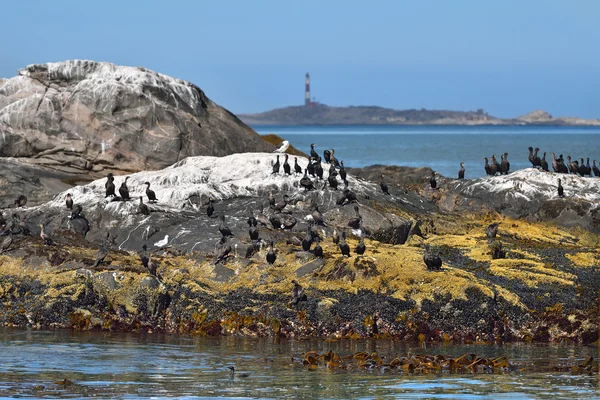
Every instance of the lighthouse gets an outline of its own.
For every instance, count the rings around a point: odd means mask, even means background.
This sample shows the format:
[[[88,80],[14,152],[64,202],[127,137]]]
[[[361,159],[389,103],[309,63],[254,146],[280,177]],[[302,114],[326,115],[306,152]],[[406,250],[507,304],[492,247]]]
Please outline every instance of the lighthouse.
[[[305,106],[309,106],[311,105],[310,96],[310,77],[309,73],[306,73],[305,80]]]

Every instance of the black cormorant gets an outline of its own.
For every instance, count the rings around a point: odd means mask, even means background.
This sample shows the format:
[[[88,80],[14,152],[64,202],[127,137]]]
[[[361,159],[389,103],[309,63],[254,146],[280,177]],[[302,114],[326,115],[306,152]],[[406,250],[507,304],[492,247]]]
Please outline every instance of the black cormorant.
[[[67,193],[66,198],[65,204],[66,204],[67,209],[72,210],[73,208],[73,202],[72,195],[69,193]]]
[[[321,157],[320,159],[320,157],[316,159],[315,168],[315,173],[318,179],[323,179],[323,175],[324,171],[322,167]]]
[[[556,157],[554,152],[551,153],[552,161],[552,167],[555,173],[559,173],[561,172],[560,170],[559,163]]]
[[[333,190],[337,190],[338,186],[338,182],[336,176],[330,174],[328,177],[327,182],[329,185]]]
[[[303,251],[310,251],[310,248],[312,244],[312,234],[311,229],[309,226],[307,229],[307,232],[303,240],[302,241],[302,247]]]
[[[213,261],[213,264],[217,264],[222,261],[226,259],[227,255],[228,256],[232,249],[230,245],[228,243],[228,238],[227,236],[223,236],[220,241],[221,245],[219,249],[215,252],[215,257]]]
[[[288,154],[285,154],[285,159],[283,164],[284,174],[289,175],[291,175],[291,167],[289,163],[288,162],[288,158],[289,158]]]
[[[490,169],[490,175],[495,176],[499,171],[500,173],[499,165],[495,156],[494,154],[491,158]]]
[[[488,158],[486,157],[484,158],[485,164],[485,166],[484,166],[486,173],[487,176],[491,175],[491,168],[488,162]]]
[[[381,180],[379,184],[380,187],[382,191],[385,195],[390,195],[389,191],[388,190],[388,186],[386,182],[384,180],[384,174],[381,174]]]
[[[461,167],[458,172],[458,179],[464,179],[465,175],[465,173],[464,162],[461,162],[460,165]]]
[[[209,197],[209,203],[207,207],[206,213],[209,218],[212,217],[212,216],[214,212],[214,206],[213,201],[214,201],[212,197]]]
[[[319,157],[316,151],[315,150],[315,145],[313,142],[310,146],[310,157],[316,159]]]
[[[543,171],[549,172],[549,168],[548,163],[546,160],[546,152],[544,152],[541,161],[541,167]]]
[[[156,195],[154,191],[150,189],[150,182],[145,182],[146,187],[147,185],[146,191],[145,191],[148,198],[149,202],[156,202],[157,200]]]
[[[112,181],[111,177],[112,178],[114,177],[113,173],[108,173],[107,175],[107,179],[105,183],[105,190],[108,187],[109,183],[113,182]]]
[[[600,177],[600,170],[596,165],[597,160],[593,160],[593,164],[592,169],[596,177]]]
[[[294,157],[295,162],[294,167],[295,173],[298,174],[302,174],[302,169],[300,165],[298,164],[297,157]]]
[[[334,149],[331,149],[330,152],[331,152],[330,159],[330,163],[336,167],[340,167],[338,166],[340,165],[337,159],[334,155]]]
[[[564,198],[564,189],[561,183],[561,179],[558,179],[558,186],[557,190],[558,192],[558,196],[562,198],[563,196]]]
[[[105,185],[105,197],[110,197],[110,196],[114,197],[116,196],[115,189],[114,181],[114,177],[112,175],[107,177],[107,182]]]
[[[330,163],[330,160],[331,154],[330,150],[324,150],[323,155],[323,157],[326,163]]]
[[[292,280],[292,283],[294,286],[292,290],[292,304],[297,305],[299,302],[308,300],[307,299],[307,297],[302,286],[295,280]]]
[[[359,208],[358,206],[354,206],[356,217],[352,218],[349,220],[347,225],[352,228],[354,229],[358,229],[360,226],[362,219],[362,218],[359,212]]]
[[[14,202],[16,208],[24,207],[26,204],[28,200],[26,196],[24,195],[20,195]]]
[[[442,261],[439,255],[439,254],[430,253],[430,246],[426,243],[423,259],[427,267],[427,269],[432,270],[437,270],[441,269],[442,265]]]
[[[432,189],[436,189],[437,187],[437,183],[436,178],[437,172],[434,171],[432,175],[429,180],[430,185]]]
[[[315,162],[316,158],[312,158],[312,156],[309,160],[308,164],[306,169],[307,169],[308,174],[312,176],[313,178],[315,175],[315,167],[316,163]]]
[[[320,239],[318,236],[315,238],[315,242],[316,242],[314,249],[313,247],[313,254],[317,257],[323,257],[323,250],[321,246],[320,245]]]
[[[273,265],[276,259],[276,255],[273,248],[273,242],[271,239],[270,244],[270,248],[266,256],[266,260],[268,264]]]
[[[504,159],[505,164],[504,171],[505,169],[505,174],[508,174],[510,171],[510,162],[508,160],[508,153],[506,152],[505,151],[503,161]]]
[[[129,191],[127,184],[127,180],[130,178],[127,176],[120,186],[119,188],[119,192],[121,197],[123,201],[127,201],[130,200],[130,196]]]
[[[315,206],[315,207],[311,215],[315,224],[325,226],[324,218],[322,213],[319,211],[318,206]]]
[[[250,376],[248,373],[237,373],[239,374],[235,375],[235,367],[233,366],[229,366],[227,367],[230,371],[230,377],[232,378],[235,376],[243,378],[246,378]]]
[[[578,171],[581,176],[587,175],[586,174],[587,171],[583,158],[580,158],[580,162],[578,165]]]
[[[533,162],[535,167],[541,167],[541,160],[539,156],[538,157],[539,148],[535,148],[535,150],[533,156]]]
[[[306,190],[312,190],[314,189],[314,185],[312,180],[308,177],[307,172],[309,170],[305,169],[305,171],[304,175],[301,179],[300,181],[300,185]]]
[[[344,166],[344,162],[343,159],[340,163],[340,167],[339,174],[342,181],[346,181],[347,173]]]
[[[233,237],[233,235],[229,227],[225,225],[225,216],[223,215],[220,216],[221,222],[218,228],[223,237]]]
[[[586,159],[586,175],[590,176],[591,178],[592,174],[592,169],[589,162],[590,158],[588,156]]]
[[[282,201],[281,201],[277,203],[273,206],[274,211],[279,213],[283,211],[283,209],[287,206],[288,202],[288,198],[289,198],[287,194],[284,194]]]
[[[255,219],[250,220],[249,218],[248,222],[249,228],[249,234],[250,240],[254,241],[259,239],[259,232],[256,227],[257,225],[257,220]]]
[[[364,242],[364,237],[361,233],[360,241],[356,247],[355,250],[356,254],[361,255],[363,255],[364,254],[366,250],[366,246]]]
[[[350,248],[345,239],[346,236],[345,231],[342,231],[341,236],[339,247],[341,252],[343,256],[350,257]]]
[[[149,209],[147,205],[143,203],[143,196],[140,196],[139,198],[140,202],[138,206],[138,211],[142,214],[148,216],[150,213]]]
[[[272,174],[278,174],[279,172],[280,166],[279,155],[277,155],[277,159],[275,163],[272,168]]]
[[[340,240],[340,237],[336,228],[334,228],[332,235],[332,239],[334,244],[339,244]]]
[[[142,249],[138,254],[141,262],[144,267],[144,268],[148,269],[149,256],[148,255],[147,248],[146,244],[143,244]]]

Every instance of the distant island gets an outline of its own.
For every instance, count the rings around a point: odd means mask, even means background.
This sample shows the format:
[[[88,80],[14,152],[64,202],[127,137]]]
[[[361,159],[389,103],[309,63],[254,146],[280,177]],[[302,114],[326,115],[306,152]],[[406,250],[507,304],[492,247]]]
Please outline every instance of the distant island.
[[[572,126],[600,126],[600,119],[585,119],[574,117],[555,117],[544,111],[538,110],[519,117],[505,119],[492,116],[482,109],[474,111],[456,111],[417,109],[397,110],[374,106],[363,106],[333,107],[318,103],[312,103],[302,106],[293,106],[276,109],[256,114],[239,114],[238,117],[245,123],[251,125],[335,125],[339,124],[350,125],[549,125]]]

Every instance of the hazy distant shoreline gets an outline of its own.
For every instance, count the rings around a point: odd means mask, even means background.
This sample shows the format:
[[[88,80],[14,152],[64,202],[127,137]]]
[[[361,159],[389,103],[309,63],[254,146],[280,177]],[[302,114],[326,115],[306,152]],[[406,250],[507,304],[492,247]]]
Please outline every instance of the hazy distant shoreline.
[[[555,117],[544,111],[538,110],[525,115],[513,118],[500,118],[492,116],[483,110],[471,111],[428,110],[422,109],[396,110],[373,106],[332,107],[322,104],[314,104],[309,106],[294,106],[276,109],[261,113],[253,114],[239,114],[238,117],[245,123],[249,125],[365,125],[418,126],[560,126],[600,126],[600,119],[586,119],[575,117]]]

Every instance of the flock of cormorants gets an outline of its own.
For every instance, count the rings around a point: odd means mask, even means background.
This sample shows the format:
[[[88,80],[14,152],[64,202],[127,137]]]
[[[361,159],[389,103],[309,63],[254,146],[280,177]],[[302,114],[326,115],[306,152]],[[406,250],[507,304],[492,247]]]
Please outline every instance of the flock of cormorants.
[[[310,147],[309,164],[303,169],[298,163],[298,158],[294,157],[293,173],[289,160],[289,154],[284,154],[283,164],[280,163],[280,155],[276,155],[276,160],[272,167],[272,174],[279,174],[283,166],[283,174],[288,176],[303,174],[298,184],[307,192],[317,188],[337,190],[340,183],[337,178],[341,178],[344,187],[337,201],[338,205],[358,203],[357,195],[350,189],[343,160],[337,161],[334,149],[325,150],[322,157],[316,152],[314,142]],[[0,212],[0,236],[7,236],[0,246],[0,253],[7,251],[11,247],[14,235],[30,235],[26,216],[13,213],[11,220],[7,222]],[[312,220],[301,243],[302,249],[319,257],[323,257],[323,249],[320,244],[322,239],[314,226],[327,226],[318,205],[313,205]],[[600,171],[596,165],[596,159],[591,167],[588,159],[585,165],[583,159],[572,161],[569,155],[565,164],[562,154],[557,159],[552,152],[552,169],[558,173],[570,173],[582,176],[600,176]],[[227,240],[233,236],[231,229],[225,223],[225,215],[221,215],[219,229],[221,237],[215,249],[214,264],[225,261],[232,249]],[[262,212],[258,217],[251,216],[247,222],[249,226],[248,236],[256,247],[261,241],[257,227],[258,223],[265,225],[269,222],[275,227],[285,226],[285,222],[275,215],[268,219]],[[105,198],[110,197],[112,201],[127,201],[131,199],[126,177],[119,187],[117,196],[114,176],[109,172],[105,184]],[[82,213],[82,205],[74,203],[72,193],[67,193],[64,204],[71,213],[70,220],[80,222],[80,231],[85,235],[89,229],[89,224]],[[511,168],[507,153],[503,153],[499,163],[493,154],[491,161],[485,158],[485,170],[487,175],[508,174]],[[363,223],[358,206],[354,205],[355,217],[348,219],[347,228],[360,230],[360,241],[354,250],[359,256],[366,252]],[[350,257],[350,248],[346,241],[346,233],[343,229],[339,232],[335,227],[331,236],[343,257]],[[539,148],[529,147],[529,160],[532,166],[548,172],[549,168],[545,152],[542,158],[538,157]],[[439,255],[432,252],[428,245],[426,245],[423,260],[429,270],[441,270],[442,261]],[[139,254],[142,265],[153,275],[156,275],[157,266],[145,244]],[[289,201],[288,195],[284,194],[281,202],[276,202],[271,191],[268,198],[269,206],[275,213],[282,215]],[[93,266],[100,266],[110,250],[110,234],[107,232]],[[273,265],[277,258],[273,241],[269,241],[269,249],[266,255],[266,260],[269,265]],[[149,203],[157,203],[157,197],[149,182],[145,182],[145,193]],[[46,246],[55,244],[42,223],[40,237]],[[489,226],[486,231],[490,244],[494,241],[498,228],[498,223]],[[144,202],[143,196],[139,196],[138,212],[143,215],[150,215],[150,210]],[[207,216],[212,217],[215,211],[214,199],[210,196],[206,210]],[[383,194],[390,195],[389,188],[382,173],[379,185]],[[27,202],[27,197],[21,194],[14,202],[15,208],[23,207]],[[432,189],[438,188],[435,170],[429,180]],[[558,196],[564,197],[564,189],[559,178],[558,183]],[[461,161],[458,179],[464,179],[465,169]],[[323,159],[329,165],[327,178],[324,179]],[[501,244],[496,250],[498,257],[502,256]]]

